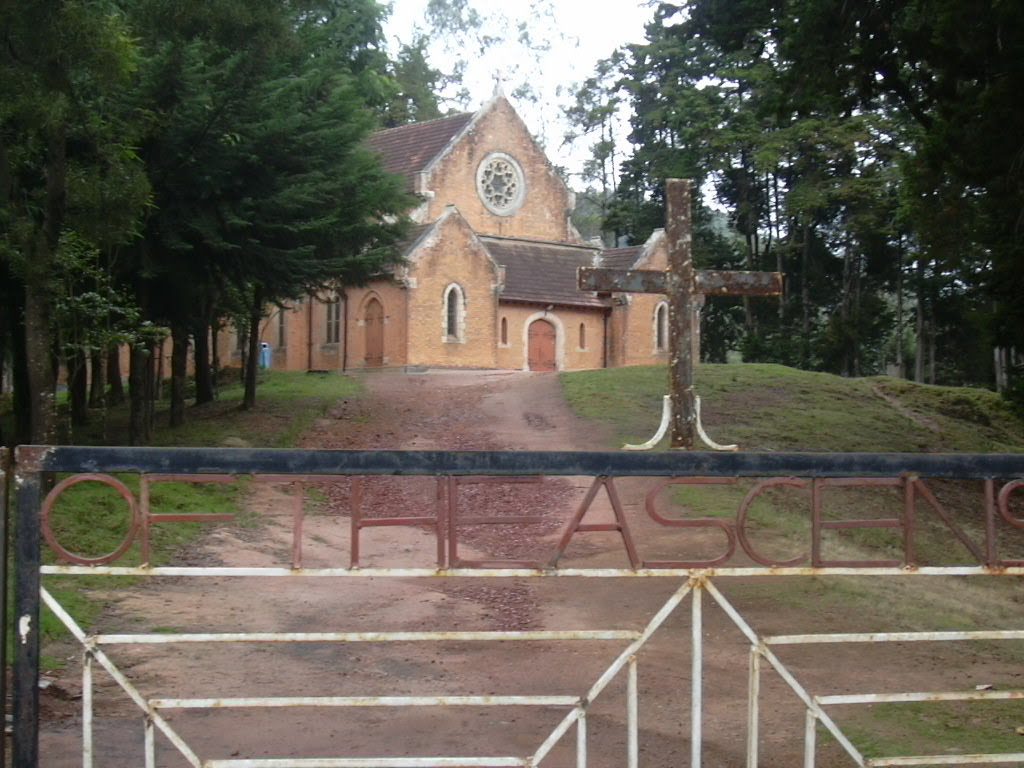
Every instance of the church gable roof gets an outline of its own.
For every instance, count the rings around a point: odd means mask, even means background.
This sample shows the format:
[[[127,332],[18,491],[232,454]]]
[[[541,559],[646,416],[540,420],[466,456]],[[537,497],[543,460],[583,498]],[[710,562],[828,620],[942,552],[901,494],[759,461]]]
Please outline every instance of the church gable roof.
[[[599,252],[597,248],[552,242],[488,236],[480,236],[481,240],[496,262],[505,268],[505,286],[500,298],[507,301],[519,301],[533,303],[602,308],[608,306],[608,301],[590,292],[583,292],[577,289],[577,268],[594,266]]]
[[[631,246],[622,248],[606,249],[601,252],[601,267],[613,269],[631,269],[636,262],[642,250],[642,246]]]
[[[463,113],[453,116],[377,131],[370,136],[367,145],[380,156],[383,168],[389,172],[404,176],[410,191],[416,191],[416,178],[473,119],[474,113]]]
[[[646,242],[642,245],[608,249],[602,250],[600,258],[600,267],[614,269],[639,269],[647,266],[662,244],[665,236],[663,229],[655,229]]]

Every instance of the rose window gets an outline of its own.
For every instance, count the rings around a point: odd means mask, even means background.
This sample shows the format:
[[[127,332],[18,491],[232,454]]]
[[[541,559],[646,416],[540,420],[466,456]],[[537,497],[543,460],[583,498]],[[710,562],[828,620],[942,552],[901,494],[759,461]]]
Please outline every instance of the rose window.
[[[522,171],[513,159],[505,155],[492,155],[481,164],[478,173],[478,192],[485,205],[493,212],[503,216],[515,211],[522,202],[524,190]]]

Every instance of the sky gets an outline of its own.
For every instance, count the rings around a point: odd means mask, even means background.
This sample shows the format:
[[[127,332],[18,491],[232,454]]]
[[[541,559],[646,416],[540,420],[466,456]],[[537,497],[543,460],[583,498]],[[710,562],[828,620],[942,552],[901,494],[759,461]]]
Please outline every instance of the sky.
[[[569,128],[561,114],[561,108],[570,104],[572,86],[591,75],[597,60],[607,57],[618,47],[644,40],[644,26],[654,13],[647,0],[504,0],[470,0],[471,6],[487,19],[485,32],[494,36],[508,36],[512,41],[488,47],[481,55],[474,46],[465,44],[457,51],[447,50],[443,40],[438,40],[429,48],[432,65],[443,70],[459,56],[469,62],[463,81],[469,92],[469,103],[456,107],[473,111],[493,95],[498,77],[506,94],[510,99],[517,88],[526,82],[537,94],[539,102],[511,99],[534,136],[542,142],[553,162],[568,169],[573,187],[582,188],[578,175],[587,156],[587,146],[585,140],[565,147],[562,139]],[[385,33],[392,48],[411,39],[416,26],[424,27],[426,0],[392,0],[390,18],[385,26]],[[534,54],[516,41],[519,23],[526,23],[532,39],[546,44],[548,49]]]

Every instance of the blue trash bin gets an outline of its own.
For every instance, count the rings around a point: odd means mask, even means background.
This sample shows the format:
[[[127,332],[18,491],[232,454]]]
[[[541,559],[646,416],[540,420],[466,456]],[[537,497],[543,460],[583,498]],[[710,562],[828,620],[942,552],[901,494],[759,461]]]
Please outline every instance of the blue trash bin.
[[[271,345],[266,342],[261,342],[260,347],[260,368],[267,369],[271,368],[272,362],[272,352]]]

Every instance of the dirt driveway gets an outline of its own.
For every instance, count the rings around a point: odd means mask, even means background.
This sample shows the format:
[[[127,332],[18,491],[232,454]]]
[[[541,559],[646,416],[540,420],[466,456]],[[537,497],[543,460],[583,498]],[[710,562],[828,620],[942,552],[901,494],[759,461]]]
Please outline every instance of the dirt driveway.
[[[162,578],[114,593],[98,632],[355,632],[359,631],[640,629],[681,584],[672,579],[498,579],[290,578]],[[178,698],[269,696],[582,695],[626,645],[622,639],[590,641],[203,644],[113,647],[109,654],[147,697]],[[555,375],[496,372],[368,375],[368,396],[340,403],[303,438],[303,448],[598,450],[608,445],[599,428],[578,421],[565,404]],[[167,718],[203,759],[532,754],[565,714],[565,707],[446,707],[392,708],[201,709],[172,711]],[[1021,673],[1011,660],[997,658],[982,663],[972,654],[887,646],[866,657],[821,647],[782,655],[813,693],[918,689],[923,671],[939,675],[932,689],[956,689]],[[685,602],[638,655],[641,766],[673,768],[690,764],[690,604]],[[465,486],[459,504],[495,515],[535,514],[542,520],[526,529],[506,525],[467,531],[459,550],[465,558],[545,558],[590,482],[570,477],[537,485]],[[744,766],[748,643],[719,609],[704,604],[704,766]],[[780,592],[776,580],[762,579],[720,585],[753,627],[767,633],[867,630],[822,583]],[[220,528],[182,560],[191,564],[250,566],[288,565],[292,554],[290,487],[253,483],[248,500],[263,522],[252,528]],[[343,480],[310,492],[303,536],[303,566],[342,567],[349,565],[351,483]],[[96,767],[113,768],[142,765],[143,717],[103,672],[96,673]],[[776,676],[766,673],[761,687],[762,768],[788,768],[802,764],[803,709]],[[591,768],[623,767],[626,753],[626,680],[622,673],[591,706],[587,716]],[[82,765],[74,660],[57,687],[67,702],[48,695],[41,764],[54,768]],[[433,533],[421,527],[370,528],[361,535],[361,566],[431,567],[437,554]],[[430,515],[436,487],[429,477],[366,480],[363,499],[368,514],[379,517]],[[679,533],[654,526],[641,515],[645,482],[623,482],[619,489],[635,536],[652,550],[679,544]],[[576,537],[564,563],[582,567],[627,565],[615,533],[593,533]],[[576,764],[572,731],[542,765],[562,768]],[[851,765],[834,743],[819,746],[819,766]],[[158,735],[158,765],[170,768],[188,764]],[[688,535],[688,551],[714,551],[722,544]],[[597,505],[594,522],[609,512]]]

